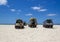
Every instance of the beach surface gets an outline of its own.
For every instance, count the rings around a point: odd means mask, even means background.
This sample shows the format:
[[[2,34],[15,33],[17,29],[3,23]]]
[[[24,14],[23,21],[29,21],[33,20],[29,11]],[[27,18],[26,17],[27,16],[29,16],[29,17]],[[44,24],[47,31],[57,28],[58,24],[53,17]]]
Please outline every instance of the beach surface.
[[[26,25],[24,29],[15,29],[15,25],[0,25],[0,42],[60,42],[60,25],[54,25],[53,29],[49,28],[45,28],[41,25],[38,25],[37,28],[31,28],[27,26]]]

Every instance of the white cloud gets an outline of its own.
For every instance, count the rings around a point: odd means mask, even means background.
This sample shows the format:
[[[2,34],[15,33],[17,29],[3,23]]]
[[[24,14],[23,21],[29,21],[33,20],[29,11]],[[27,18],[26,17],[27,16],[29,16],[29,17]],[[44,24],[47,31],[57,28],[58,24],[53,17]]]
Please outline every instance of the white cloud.
[[[21,10],[19,9],[10,9],[10,11],[16,13],[16,14],[20,14]]]
[[[40,7],[34,6],[36,7],[32,7],[33,10],[38,10],[36,11],[43,12],[48,10],[46,9],[44,9]]]
[[[7,5],[7,0],[0,0],[0,5]]]
[[[17,10],[15,9],[9,9],[13,12],[15,12]]]
[[[49,14],[46,16],[56,16],[56,14]]]
[[[34,14],[29,14],[31,13],[27,14],[24,15],[28,16],[32,16]]]
[[[43,9],[39,10],[41,11],[44,12],[42,11],[47,11],[47,9]]]
[[[35,7],[37,6],[31,8],[34,10],[40,10],[40,7]]]
[[[13,12],[21,12],[21,10],[19,9],[9,9]]]
[[[21,13],[21,10],[19,9],[10,9],[10,11],[14,13],[19,14]]]

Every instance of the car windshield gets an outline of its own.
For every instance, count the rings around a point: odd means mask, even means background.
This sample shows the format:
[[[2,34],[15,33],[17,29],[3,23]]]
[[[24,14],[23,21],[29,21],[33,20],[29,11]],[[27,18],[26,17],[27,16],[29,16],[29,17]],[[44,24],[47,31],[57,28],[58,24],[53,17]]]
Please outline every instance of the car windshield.
[[[47,23],[52,23],[52,20],[47,20]]]

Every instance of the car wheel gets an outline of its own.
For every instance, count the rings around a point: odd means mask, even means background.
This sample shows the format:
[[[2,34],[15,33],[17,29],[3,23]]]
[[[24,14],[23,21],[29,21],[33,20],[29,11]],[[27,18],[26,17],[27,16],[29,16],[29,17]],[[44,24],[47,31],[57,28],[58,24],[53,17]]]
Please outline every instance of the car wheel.
[[[19,26],[15,26],[15,29],[20,29],[20,27]]]
[[[36,25],[33,26],[36,27]]]
[[[24,26],[21,27],[24,28]]]
[[[52,24],[51,27],[52,28],[53,28]]]

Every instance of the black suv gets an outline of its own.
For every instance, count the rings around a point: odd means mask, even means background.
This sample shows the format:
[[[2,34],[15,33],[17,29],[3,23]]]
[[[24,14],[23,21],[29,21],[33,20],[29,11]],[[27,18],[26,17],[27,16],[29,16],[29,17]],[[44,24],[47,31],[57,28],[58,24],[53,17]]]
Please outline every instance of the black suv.
[[[53,21],[50,19],[48,19],[44,21],[43,26],[43,27],[48,28],[53,28]]]

